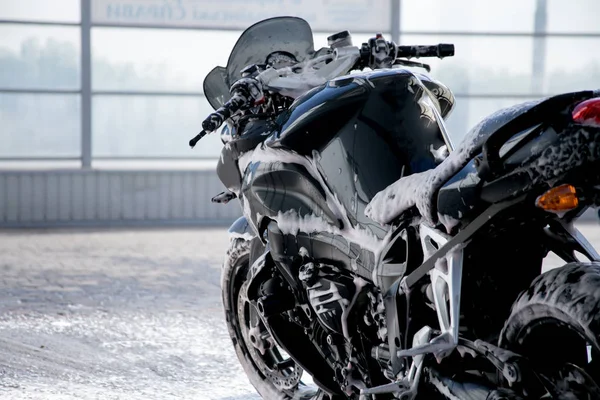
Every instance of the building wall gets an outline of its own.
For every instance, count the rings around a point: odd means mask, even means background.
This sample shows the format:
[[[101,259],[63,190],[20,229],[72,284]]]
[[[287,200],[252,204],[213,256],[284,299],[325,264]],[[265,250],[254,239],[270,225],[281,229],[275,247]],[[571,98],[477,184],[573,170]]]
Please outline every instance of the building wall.
[[[224,190],[214,171],[118,171],[96,170],[53,170],[49,171],[0,171],[0,227],[89,226],[149,225],[186,224],[194,225],[225,224],[232,222],[241,215],[241,209],[236,199],[226,205],[210,203],[211,197]]]
[[[227,225],[242,215],[238,200],[233,200],[225,205],[211,203],[210,198],[223,190],[221,183],[213,170],[181,171],[159,171],[63,170],[44,171],[0,171],[0,228],[76,226],[129,226],[136,225],[147,226],[184,225]],[[597,221],[597,211],[589,210],[582,216],[582,220]]]

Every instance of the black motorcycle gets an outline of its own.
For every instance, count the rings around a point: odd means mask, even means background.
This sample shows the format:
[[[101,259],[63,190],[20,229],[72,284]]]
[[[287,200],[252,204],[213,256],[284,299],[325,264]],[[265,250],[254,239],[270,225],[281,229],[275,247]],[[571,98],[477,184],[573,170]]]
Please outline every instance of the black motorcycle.
[[[221,134],[224,146],[216,172],[227,189],[212,200],[223,203],[238,197],[245,215],[230,228],[231,242],[223,269],[222,290],[227,323],[236,353],[252,384],[264,398],[436,399],[599,399],[600,391],[600,256],[571,223],[590,206],[600,206],[600,90],[570,93],[517,105],[491,114],[455,145],[448,135],[443,121],[455,105],[453,95],[446,86],[411,68],[430,68],[410,58],[453,56],[453,45],[398,46],[379,35],[356,47],[347,31],[328,37],[328,47],[315,51],[310,27],[303,19],[284,17],[265,20],[248,28],[235,45],[226,68],[216,67],[204,81],[205,94],[216,111],[203,122],[203,131],[189,142],[192,147],[206,134],[226,123]],[[551,251],[568,263],[542,274],[542,260]]]

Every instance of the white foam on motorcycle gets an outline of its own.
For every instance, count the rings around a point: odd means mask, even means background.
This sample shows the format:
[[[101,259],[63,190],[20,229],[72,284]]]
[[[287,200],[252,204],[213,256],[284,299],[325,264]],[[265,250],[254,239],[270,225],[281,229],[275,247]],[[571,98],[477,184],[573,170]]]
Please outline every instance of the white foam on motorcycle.
[[[344,228],[340,229],[319,216],[312,214],[300,216],[295,209],[277,213],[277,219],[278,227],[283,233],[295,235],[299,232],[309,233],[326,232],[344,237],[348,243],[356,243],[361,247],[374,253],[375,259],[378,260],[380,254],[391,237],[391,231],[382,239],[378,238],[374,233],[359,226],[353,227],[345,212],[345,208],[335,194],[331,192],[318,171],[317,160],[321,157],[317,152],[313,152],[313,157],[307,157],[287,150],[272,148],[264,144],[260,144],[249,154],[240,159],[239,167],[241,171],[245,171],[248,165],[255,162],[274,162],[295,163],[304,166],[313,178],[317,180],[325,191],[327,205],[343,223]]]
[[[375,195],[365,210],[365,215],[371,219],[381,224],[387,224],[412,207],[416,206],[419,212],[425,219],[428,224],[435,225],[436,219],[433,203],[436,193],[446,182],[469,162],[478,152],[481,143],[483,130],[488,124],[516,117],[531,106],[538,104],[541,100],[536,100],[497,111],[472,129],[461,143],[443,162],[433,169],[403,177]]]

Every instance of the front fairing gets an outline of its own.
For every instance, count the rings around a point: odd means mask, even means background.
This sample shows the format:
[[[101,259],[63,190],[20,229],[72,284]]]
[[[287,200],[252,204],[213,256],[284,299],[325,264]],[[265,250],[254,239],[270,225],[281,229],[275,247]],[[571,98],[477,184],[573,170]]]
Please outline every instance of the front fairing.
[[[312,30],[305,20],[295,17],[277,17],[261,21],[251,26],[244,31],[236,43],[230,54],[226,67],[216,67],[206,77],[204,83],[204,92],[207,99],[213,108],[217,109],[230,99],[229,89],[234,82],[241,78],[241,72],[245,67],[256,64],[264,64],[268,62],[274,53],[284,53],[299,62],[303,62],[315,55]]]

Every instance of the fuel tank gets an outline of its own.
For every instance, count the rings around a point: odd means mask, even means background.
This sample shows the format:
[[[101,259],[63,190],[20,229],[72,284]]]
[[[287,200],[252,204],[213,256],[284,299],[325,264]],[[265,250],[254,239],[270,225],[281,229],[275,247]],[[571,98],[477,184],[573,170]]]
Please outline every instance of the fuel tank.
[[[442,94],[446,102],[443,106],[434,91],[437,87],[435,81],[424,81],[408,70],[383,70],[340,77],[310,91],[297,99],[289,109],[278,117],[272,134],[261,146],[282,155],[280,159],[274,157],[257,160],[248,164],[243,176],[241,190],[248,202],[244,206],[246,215],[258,229],[263,217],[275,221],[285,213],[293,213],[306,222],[313,222],[315,217],[321,225],[318,232],[302,232],[302,225],[291,235],[276,228],[269,231],[269,239],[274,260],[284,263],[303,246],[315,257],[336,261],[370,279],[377,256],[366,248],[359,238],[344,233],[351,229],[357,229],[379,239],[383,239],[389,229],[375,223],[364,216],[364,209],[374,195],[403,176],[434,168],[440,161],[439,156],[442,146],[451,147],[442,119],[452,109],[453,99],[440,85],[438,92]],[[284,155],[291,153],[310,162],[297,161]],[[336,200],[334,205],[326,193],[331,193]]]
[[[350,219],[355,223],[372,226],[372,222],[364,216],[364,209],[374,195],[401,177],[433,168],[437,165],[436,155],[442,146],[451,147],[443,122],[443,116],[448,114],[454,97],[440,84],[406,70],[393,69],[377,71],[342,77],[331,81],[324,86],[315,89],[297,100],[290,109],[277,120],[280,129],[269,142],[269,146],[290,149],[307,156],[313,156],[330,189],[343,204]],[[436,96],[434,90],[444,100],[443,107]]]

